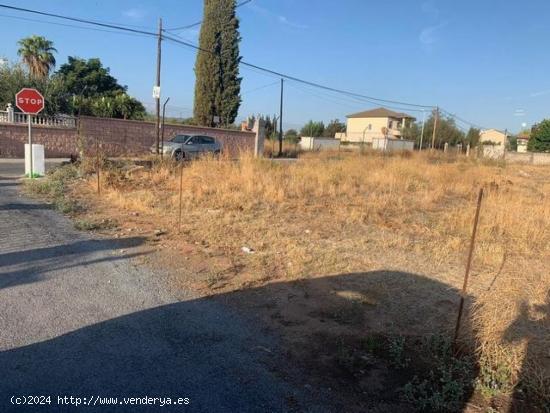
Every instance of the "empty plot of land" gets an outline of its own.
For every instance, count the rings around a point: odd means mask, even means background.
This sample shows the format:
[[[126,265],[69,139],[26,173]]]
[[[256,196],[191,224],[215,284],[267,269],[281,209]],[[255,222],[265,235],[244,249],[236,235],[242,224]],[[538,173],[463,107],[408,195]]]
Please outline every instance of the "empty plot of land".
[[[546,404],[550,380],[546,354],[550,332],[549,301],[550,223],[550,170],[540,167],[502,164],[428,154],[393,156],[371,154],[328,153],[311,155],[296,163],[282,164],[245,157],[234,163],[221,159],[203,159],[185,166],[182,177],[182,222],[178,231],[180,170],[170,163],[158,163],[150,170],[111,165],[102,169],[102,195],[96,196],[94,171],[80,179],[69,181],[70,197],[84,208],[75,217],[88,227],[102,229],[115,236],[163,234],[155,238],[156,253],[144,259],[153,267],[171,270],[182,287],[233,305],[248,316],[262,320],[268,328],[282,335],[289,357],[319,379],[319,386],[337,387],[345,393],[344,399],[357,401],[357,411],[373,407],[372,399],[378,397],[376,406],[398,411],[399,390],[424,366],[410,366],[406,360],[421,360],[413,351],[420,348],[431,357],[434,352],[429,336],[452,336],[477,197],[480,187],[485,189],[461,343],[474,348],[474,370],[461,378],[449,377],[450,383],[436,379],[427,397],[421,384],[410,382],[411,396],[418,403],[435,403],[448,386],[461,389],[446,407],[452,410],[472,397],[475,403],[493,405],[498,397],[525,398]],[[375,381],[385,390],[370,394]],[[387,363],[399,366],[396,373],[389,370]],[[48,194],[48,187],[37,190]]]
[[[189,398],[192,411],[287,411],[300,405],[300,389],[295,391],[280,378],[274,376],[260,358],[267,353],[261,349],[274,347],[273,342],[219,304],[173,289],[165,272],[153,272],[144,266],[137,266],[136,258],[146,256],[149,251],[144,237],[134,236],[121,240],[110,237],[95,237],[75,230],[72,223],[47,204],[30,200],[20,194],[18,181],[0,175],[0,370],[4,373],[0,383],[0,411],[30,411],[28,407],[10,404],[11,396],[49,395],[53,403],[45,408],[54,411],[75,411],[75,406],[57,406],[57,396],[92,397],[152,397]],[[159,406],[133,406],[132,411],[158,411]],[[183,406],[164,406],[164,411],[182,411]],[[104,406],[88,407],[92,411],[105,411]]]

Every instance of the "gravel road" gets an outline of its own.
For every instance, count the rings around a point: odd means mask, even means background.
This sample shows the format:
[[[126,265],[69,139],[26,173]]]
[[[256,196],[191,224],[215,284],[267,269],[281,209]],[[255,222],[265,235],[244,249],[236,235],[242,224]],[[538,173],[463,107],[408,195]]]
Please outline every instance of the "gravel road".
[[[69,220],[43,204],[20,195],[19,182],[0,169],[0,372],[0,412],[96,411],[103,412],[151,411],[168,412],[241,412],[313,411],[324,410],[305,402],[306,398],[267,367],[265,349],[275,347],[274,338],[267,337],[219,303],[205,299],[194,299],[190,293],[176,293],[170,289],[167,277],[137,264],[135,257],[144,253],[144,239],[137,237],[124,240],[101,239],[75,230]],[[122,397],[140,397],[140,403],[149,402],[143,398],[189,398],[189,404],[175,405],[126,405]],[[12,396],[50,396],[51,405],[14,405]],[[81,405],[58,403],[59,397],[79,397]],[[115,406],[97,405],[108,397],[117,397]],[[39,402],[47,399],[34,398]]]

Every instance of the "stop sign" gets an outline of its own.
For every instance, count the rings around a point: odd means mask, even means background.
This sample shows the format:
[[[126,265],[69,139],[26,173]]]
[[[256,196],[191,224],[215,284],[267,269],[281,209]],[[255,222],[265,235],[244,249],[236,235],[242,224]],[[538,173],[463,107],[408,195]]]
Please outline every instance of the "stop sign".
[[[44,109],[44,99],[42,95],[38,90],[30,88],[22,88],[16,95],[16,106],[23,112],[29,114],[36,114]]]

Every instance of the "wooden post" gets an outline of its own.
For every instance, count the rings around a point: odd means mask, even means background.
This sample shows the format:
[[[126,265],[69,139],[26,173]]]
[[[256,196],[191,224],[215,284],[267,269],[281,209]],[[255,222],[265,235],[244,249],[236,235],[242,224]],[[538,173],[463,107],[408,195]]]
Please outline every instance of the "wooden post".
[[[432,152],[435,148],[435,141],[438,123],[439,117],[439,109],[440,108],[436,107],[434,118],[434,126],[432,138],[432,144],[431,146]]]
[[[161,80],[161,59],[162,37],[162,31],[163,33],[162,24],[162,20],[163,19],[159,18],[158,34],[157,43],[157,56],[156,87],[160,88]],[[155,122],[156,130],[156,152],[158,156],[160,149],[160,95],[155,98],[156,102],[156,124]]]
[[[481,188],[479,192],[476,211],[474,221],[473,231],[471,237],[469,251],[464,279],[463,287],[461,292],[461,296],[453,341],[453,347],[455,347],[459,334],[460,327],[466,293],[468,284],[469,276],[475,243],[476,236],[480,212],[481,205],[483,196],[483,188]]]

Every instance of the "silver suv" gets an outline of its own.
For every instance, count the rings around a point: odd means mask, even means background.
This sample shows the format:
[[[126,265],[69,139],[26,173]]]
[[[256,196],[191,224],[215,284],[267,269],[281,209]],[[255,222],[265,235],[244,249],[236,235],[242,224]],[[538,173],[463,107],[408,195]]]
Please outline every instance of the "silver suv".
[[[222,150],[222,144],[212,137],[199,135],[177,135],[168,141],[164,142],[164,145],[161,149],[164,155],[168,155],[176,160],[191,159],[203,154],[209,153],[216,154],[220,154]],[[155,145],[151,147],[151,153],[156,153],[156,147]]]

